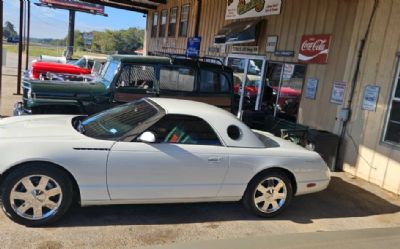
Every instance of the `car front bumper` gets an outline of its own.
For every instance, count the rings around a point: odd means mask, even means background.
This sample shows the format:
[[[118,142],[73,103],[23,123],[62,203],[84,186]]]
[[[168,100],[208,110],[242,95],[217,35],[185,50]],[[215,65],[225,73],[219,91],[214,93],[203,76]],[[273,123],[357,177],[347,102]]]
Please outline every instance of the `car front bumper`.
[[[24,104],[21,102],[17,102],[14,106],[13,112],[13,116],[18,116],[27,115],[31,114],[24,108]]]

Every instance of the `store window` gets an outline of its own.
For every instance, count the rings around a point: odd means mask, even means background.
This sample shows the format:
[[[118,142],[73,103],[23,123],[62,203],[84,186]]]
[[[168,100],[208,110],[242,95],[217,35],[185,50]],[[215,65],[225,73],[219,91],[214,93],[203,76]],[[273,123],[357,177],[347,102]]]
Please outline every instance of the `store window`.
[[[176,29],[177,17],[178,8],[176,7],[175,7],[170,10],[169,24],[168,31],[168,36],[173,37],[175,37],[176,33]]]
[[[226,77],[222,74],[215,71],[203,70],[201,70],[200,73],[200,92],[207,93],[229,93],[230,89],[229,84],[229,82]]]
[[[157,35],[158,19],[158,12],[154,12],[153,15],[152,26],[151,33],[151,37],[156,37]]]
[[[159,37],[165,37],[166,33],[167,24],[167,20],[168,10],[162,10],[161,13],[161,20],[159,33]]]
[[[400,63],[398,68],[395,80],[395,84],[393,94],[392,94],[389,106],[389,113],[387,121],[386,126],[384,137],[384,141],[390,143],[398,145],[400,145]]]
[[[302,94],[303,85],[305,77],[306,69],[306,65],[287,63],[273,62],[269,62],[267,66],[266,75],[266,79],[263,96],[263,110],[274,112],[274,115],[291,121],[296,122]]]
[[[136,89],[144,89],[146,90],[153,89],[156,78],[155,68],[153,66],[127,65],[122,66],[121,73],[116,83],[116,87],[119,88],[124,87],[128,87]]]
[[[195,70],[188,68],[161,67],[160,72],[160,90],[175,91],[193,92],[195,89]]]
[[[188,32],[189,14],[190,9],[190,5],[188,3],[187,5],[183,5],[181,11],[180,21],[179,28],[179,36],[183,36],[186,37]]]

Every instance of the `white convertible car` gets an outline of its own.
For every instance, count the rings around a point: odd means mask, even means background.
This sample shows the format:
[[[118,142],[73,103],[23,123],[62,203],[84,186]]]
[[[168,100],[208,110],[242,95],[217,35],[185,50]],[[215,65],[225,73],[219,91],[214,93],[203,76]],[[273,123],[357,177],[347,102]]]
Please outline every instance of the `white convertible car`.
[[[14,221],[29,226],[43,226],[55,221],[65,214],[73,202],[79,202],[82,206],[95,205],[226,201],[242,201],[249,210],[260,216],[271,217],[283,211],[289,204],[293,196],[321,191],[328,186],[330,179],[329,169],[318,154],[263,132],[251,130],[233,115],[217,107],[191,101],[155,98],[147,98],[128,104],[119,106],[91,117],[75,116],[25,116],[0,119],[0,180],[3,211]]]

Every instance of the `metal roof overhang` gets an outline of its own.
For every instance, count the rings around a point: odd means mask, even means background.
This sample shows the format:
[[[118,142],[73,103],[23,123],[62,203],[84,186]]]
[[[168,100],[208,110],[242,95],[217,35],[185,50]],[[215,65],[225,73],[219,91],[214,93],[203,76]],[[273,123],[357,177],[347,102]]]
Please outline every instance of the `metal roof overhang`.
[[[104,6],[133,11],[145,14],[147,14],[149,10],[156,10],[159,4],[164,4],[168,1],[166,0],[81,0],[79,1],[91,3],[100,4]]]

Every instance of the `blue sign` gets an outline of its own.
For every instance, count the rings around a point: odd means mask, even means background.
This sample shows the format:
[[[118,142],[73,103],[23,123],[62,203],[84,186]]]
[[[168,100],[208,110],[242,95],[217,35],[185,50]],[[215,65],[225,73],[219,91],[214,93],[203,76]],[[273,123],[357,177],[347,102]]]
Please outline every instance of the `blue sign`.
[[[187,45],[186,56],[189,57],[199,57],[200,51],[201,41],[201,37],[189,37],[188,40]]]

